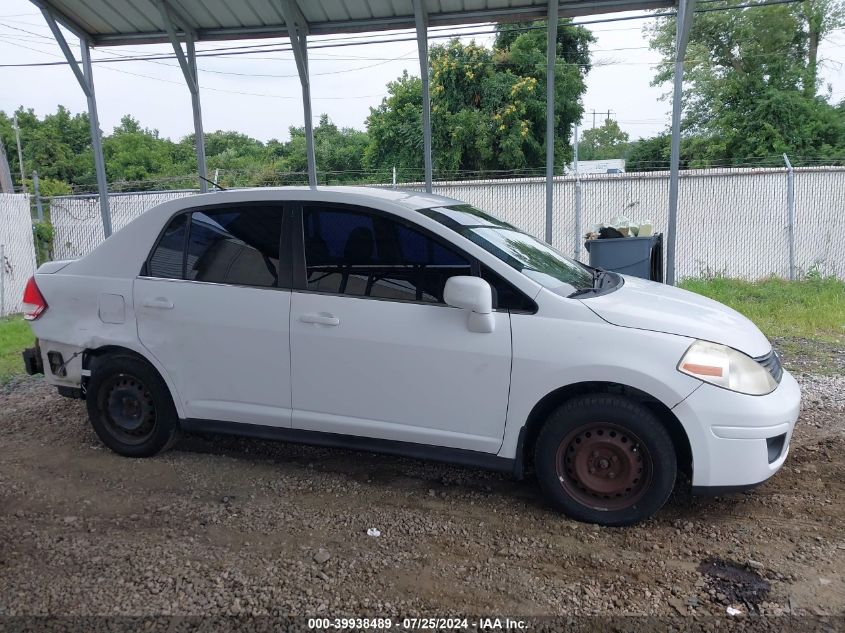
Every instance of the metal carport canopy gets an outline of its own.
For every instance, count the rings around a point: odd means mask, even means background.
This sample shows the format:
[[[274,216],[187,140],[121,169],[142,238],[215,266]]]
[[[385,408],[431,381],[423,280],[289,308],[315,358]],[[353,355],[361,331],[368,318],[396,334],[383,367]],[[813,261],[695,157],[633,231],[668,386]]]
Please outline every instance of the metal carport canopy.
[[[557,18],[679,6],[679,20],[676,47],[676,68],[681,68],[696,0],[568,0],[560,2],[545,0],[31,0],[43,13],[88,99],[105,234],[111,233],[108,202],[96,110],[96,102],[89,51],[90,46],[171,43],[184,74],[193,104],[199,175],[206,179],[202,124],[194,46],[199,41],[286,37],[290,38],[302,86],[309,165],[309,184],[316,184],[306,36],[416,28],[423,85],[423,115],[426,188],[431,191],[432,172],[427,32],[428,27],[548,19],[550,41],[556,35]],[[547,84],[547,166],[546,239],[551,242],[552,183],[553,125],[554,57],[550,55],[547,67],[552,78]],[[667,256],[668,281],[673,281],[674,221],[677,192],[677,150],[674,142],[671,162],[673,176]],[[71,53],[56,23],[66,28],[79,38],[82,50],[82,69]],[[679,130],[676,107],[673,111],[673,138],[677,141]],[[676,73],[676,100],[680,95],[680,76]],[[200,178],[200,190],[206,190],[206,182]]]
[[[80,36],[84,34],[93,46],[170,42],[156,0],[35,0],[34,4],[49,8],[61,23]],[[198,41],[288,36],[287,24],[279,0],[167,0],[173,11],[182,16],[195,33]],[[315,35],[377,31],[416,28],[414,0],[299,0],[298,7],[308,25],[308,34]],[[545,19],[548,3],[544,0],[426,0],[424,4],[429,26],[473,24],[477,23]],[[558,4],[559,17],[566,17],[674,6],[673,0],[569,0]]]

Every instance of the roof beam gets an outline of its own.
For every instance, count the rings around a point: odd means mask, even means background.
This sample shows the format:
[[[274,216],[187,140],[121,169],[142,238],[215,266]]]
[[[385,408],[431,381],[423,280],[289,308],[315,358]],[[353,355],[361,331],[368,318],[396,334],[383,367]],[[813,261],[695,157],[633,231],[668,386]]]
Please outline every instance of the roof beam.
[[[305,34],[309,34],[309,25],[302,12],[297,0],[280,0],[281,8],[281,12],[287,26],[289,33],[294,28]]]
[[[69,17],[64,13],[53,6],[46,0],[31,0],[32,3],[43,12],[48,11],[54,20],[58,22],[77,37],[83,39],[90,41],[94,38],[80,24]]]
[[[165,30],[169,35],[174,25],[178,26],[185,34],[190,35],[195,41],[197,37],[197,31],[189,22],[186,17],[167,0],[157,0],[156,3],[165,25]]]
[[[104,238],[111,236],[112,230],[107,181],[102,144],[102,137],[99,122],[90,52],[89,40],[86,36],[80,37],[81,61],[81,68],[70,48],[50,8],[43,6],[41,11],[47,23],[87,99],[91,139],[100,203],[100,211],[102,219]]]
[[[431,13],[428,17],[428,27],[495,22],[511,22],[546,18],[547,6],[542,4],[523,7],[506,7],[465,12]],[[339,20],[307,23],[307,34],[312,35],[324,35],[344,33],[352,33],[415,28],[415,16],[410,14],[398,16],[357,20]],[[559,4],[559,17],[573,17],[622,11],[656,9],[676,6],[674,0],[568,0]],[[271,24],[263,26],[243,26],[223,28],[196,29],[196,41],[208,41],[271,38],[288,35],[286,25]],[[168,43],[168,36],[165,31],[96,35],[93,40],[97,46],[157,43]]]
[[[177,33],[174,26],[173,14],[170,5],[164,0],[158,0],[157,5],[166,30],[171,44],[189,88],[192,94],[198,91],[198,78],[185,55]],[[193,41],[193,33],[183,29],[187,39]]]
[[[55,39],[67,61],[86,97],[90,97],[93,92],[93,86],[88,76],[87,77],[77,61],[57,23],[56,19],[49,8],[42,8],[41,11]],[[88,41],[82,36],[81,41]]]

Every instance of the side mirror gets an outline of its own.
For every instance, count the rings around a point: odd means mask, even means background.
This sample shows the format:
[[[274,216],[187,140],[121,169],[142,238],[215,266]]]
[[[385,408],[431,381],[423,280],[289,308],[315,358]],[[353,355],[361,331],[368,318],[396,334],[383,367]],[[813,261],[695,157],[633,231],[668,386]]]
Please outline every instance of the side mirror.
[[[478,277],[466,276],[454,276],[447,280],[444,290],[444,299],[447,305],[469,311],[467,319],[467,326],[470,331],[481,333],[489,333],[494,331],[494,318],[492,312],[492,290],[488,282]]]

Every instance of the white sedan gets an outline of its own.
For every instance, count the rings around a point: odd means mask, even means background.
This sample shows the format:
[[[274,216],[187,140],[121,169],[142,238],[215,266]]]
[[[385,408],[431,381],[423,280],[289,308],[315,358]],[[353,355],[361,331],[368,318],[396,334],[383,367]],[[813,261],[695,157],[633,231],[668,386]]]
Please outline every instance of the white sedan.
[[[179,199],[151,209],[81,260],[44,263],[28,285],[23,302],[39,345],[23,354],[30,373],[43,372],[64,396],[85,398],[92,425],[104,444],[122,455],[146,458],[171,446],[181,430],[227,433],[398,454],[512,472],[517,478],[532,470],[550,504],[578,520],[621,526],[652,516],[668,499],[679,471],[688,472],[695,492],[754,487],[775,473],[785,461],[800,402],[800,391],[764,336],[749,320],[721,304],[679,289],[586,267],[495,217],[451,198],[394,190],[325,187],[226,191]]]

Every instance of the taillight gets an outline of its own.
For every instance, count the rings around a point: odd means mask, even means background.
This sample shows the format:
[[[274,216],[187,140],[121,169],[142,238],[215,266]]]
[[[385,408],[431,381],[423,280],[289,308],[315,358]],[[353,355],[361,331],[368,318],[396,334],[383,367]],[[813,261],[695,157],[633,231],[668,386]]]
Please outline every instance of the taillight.
[[[40,291],[33,276],[27,282],[24,292],[22,307],[25,320],[35,320],[47,309],[48,305]]]

